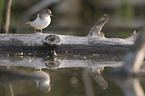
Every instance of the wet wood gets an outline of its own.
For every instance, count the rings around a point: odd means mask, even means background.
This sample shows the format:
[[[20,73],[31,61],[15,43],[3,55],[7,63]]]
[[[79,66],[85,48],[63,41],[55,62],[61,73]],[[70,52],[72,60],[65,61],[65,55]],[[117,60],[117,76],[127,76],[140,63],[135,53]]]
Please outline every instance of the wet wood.
[[[129,49],[132,45],[133,42],[128,41],[124,39],[114,38],[97,38],[83,37],[71,36],[57,35],[41,34],[37,33],[39,34],[0,34],[0,53],[7,52],[11,53],[9,54],[15,53],[13,54],[20,53],[24,53],[21,55],[28,54],[38,55],[42,56],[46,54],[53,52],[51,51],[56,51],[57,54],[66,55],[74,55],[85,54],[83,55],[95,54],[99,55],[103,54],[104,57],[106,55],[104,54],[115,56],[115,55],[119,56],[123,56]],[[125,43],[128,42],[130,43]]]

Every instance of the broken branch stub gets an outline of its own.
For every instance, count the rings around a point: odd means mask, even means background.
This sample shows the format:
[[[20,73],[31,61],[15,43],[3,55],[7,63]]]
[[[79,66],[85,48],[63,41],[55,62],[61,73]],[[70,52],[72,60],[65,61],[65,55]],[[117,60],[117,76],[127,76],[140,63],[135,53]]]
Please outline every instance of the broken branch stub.
[[[137,34],[135,29],[134,31],[130,37],[125,38],[125,40],[130,41],[136,42],[135,41],[138,36],[139,32]]]
[[[97,22],[91,29],[88,35],[86,36],[90,37],[94,37],[97,36],[98,37],[99,36],[104,37],[104,35],[105,34],[101,33],[102,28],[107,21],[109,20],[109,16],[105,14],[97,21]]]

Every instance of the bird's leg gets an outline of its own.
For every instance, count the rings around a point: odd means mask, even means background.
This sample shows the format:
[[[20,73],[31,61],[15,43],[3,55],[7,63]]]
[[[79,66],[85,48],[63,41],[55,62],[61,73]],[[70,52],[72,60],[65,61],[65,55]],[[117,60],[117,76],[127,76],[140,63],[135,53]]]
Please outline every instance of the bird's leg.
[[[34,31],[36,34],[36,29],[34,27]]]
[[[42,34],[42,29],[40,29],[40,30]]]

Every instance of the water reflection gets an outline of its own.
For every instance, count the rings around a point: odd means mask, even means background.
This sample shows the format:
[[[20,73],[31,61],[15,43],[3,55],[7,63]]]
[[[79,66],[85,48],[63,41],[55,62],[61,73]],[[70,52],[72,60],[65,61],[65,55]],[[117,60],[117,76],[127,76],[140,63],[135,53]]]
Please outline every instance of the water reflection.
[[[40,71],[36,71],[34,72],[30,75],[34,76],[43,78],[44,79],[34,80],[35,81],[38,88],[41,88],[39,89],[45,92],[49,92],[51,88],[50,82],[50,78],[49,74],[45,73],[47,72]]]
[[[27,75],[16,72],[10,71],[9,69],[5,68],[0,68],[0,83],[2,84],[10,82],[17,80],[35,80],[44,79],[42,78],[41,77],[32,75],[32,76]]]
[[[104,69],[104,67],[97,68],[93,67],[89,68],[84,69],[91,74],[90,75],[94,78],[94,79],[103,89],[107,89],[108,85],[107,83],[102,76],[102,72]]]
[[[140,83],[140,80],[144,80],[144,75],[119,75],[115,74],[114,76],[114,74],[110,74],[109,77],[109,78],[115,82],[121,89],[123,92],[125,96],[144,96],[144,92],[142,87]]]
[[[20,66],[33,68],[38,70],[39,68],[39,71],[35,71],[35,72],[30,75],[32,76],[41,78],[43,79],[35,80],[36,79],[32,80],[35,81],[37,87],[41,90],[45,92],[49,92],[51,88],[50,81],[51,80],[49,74],[43,71],[40,71],[40,70],[44,69],[48,69],[55,70],[65,68],[83,68],[84,72],[82,73],[88,72],[100,86],[104,89],[106,89],[108,86],[107,82],[106,82],[102,76],[101,72],[104,70],[104,67],[119,67],[121,66],[121,62],[119,61],[114,61],[104,60],[92,58],[88,58],[88,59],[84,57],[85,58],[67,57],[53,57],[55,56],[49,57],[50,56],[43,58],[35,57],[25,56],[21,57],[21,56],[14,57],[12,56],[8,56],[6,57],[1,55],[0,61],[1,63],[0,65],[3,66]]]
[[[2,86],[4,87],[5,91],[6,92],[8,96],[15,96],[15,94],[13,94],[17,91],[14,92],[14,90],[18,88],[14,87],[14,84],[18,85],[16,84],[19,82],[28,81],[32,81],[36,83],[37,88],[38,88],[43,91],[45,92],[49,92],[51,87],[50,86],[50,78],[49,74],[45,73],[47,72],[40,71],[36,71],[30,74],[25,74],[22,72],[16,72],[16,70],[11,70],[9,66],[8,68],[7,66],[5,67],[1,67],[0,70],[0,88],[2,91]],[[0,94],[2,95],[1,92]]]
[[[117,60],[110,60],[105,59],[105,60],[97,58],[90,58],[86,57],[82,58],[78,56],[76,59],[76,56],[72,57],[62,57],[60,56],[40,58],[41,57],[35,57],[25,56],[21,57],[19,56],[15,57],[11,56],[8,56],[4,58],[4,56],[1,56],[0,61],[1,62],[0,66],[10,66],[10,67],[14,66],[19,68],[20,65],[23,69],[28,68],[33,68],[34,70],[25,75],[19,77],[19,74],[13,75],[13,72],[9,71],[10,75],[6,76],[4,76],[5,74],[0,71],[1,74],[0,79],[1,80],[0,82],[5,81],[8,85],[7,76],[9,81],[22,80],[31,80],[35,86],[32,86],[40,90],[42,92],[49,93],[50,94],[53,88],[54,87],[54,90],[58,88],[54,86],[56,86],[59,86],[56,84],[54,84],[55,79],[57,78],[57,81],[55,82],[64,82],[63,79],[64,81],[66,77],[62,76],[56,77],[54,74],[57,70],[58,73],[62,71],[61,70],[67,69],[69,70],[74,68],[80,68],[82,69],[80,78],[81,77],[85,91],[88,96],[94,96],[99,93],[97,93],[94,91],[92,90],[95,90],[94,81],[95,83],[95,84],[99,85],[102,90],[105,90],[102,92],[108,92],[108,86],[112,86],[112,82],[111,84],[108,80],[107,82],[108,77],[109,77],[111,81],[115,82],[120,88],[124,92],[125,96],[144,96],[144,93],[142,88],[140,84],[140,79],[134,76],[127,76],[117,75],[111,74],[107,75],[107,79],[104,79],[103,77],[104,73],[108,73],[107,71],[103,72],[105,67],[114,68],[120,68],[118,67],[122,66],[122,62]],[[72,77],[70,79],[71,84],[78,86],[77,84],[78,84],[80,79],[72,75]],[[73,71],[67,72],[67,71],[63,73],[67,74],[73,74]],[[143,73],[144,67],[144,66],[143,65],[141,69]],[[6,77],[6,78],[1,79],[1,75],[2,76]],[[52,89],[51,88],[51,86],[50,82],[53,83]],[[53,72],[46,72],[44,71],[48,71],[49,70]],[[40,79],[36,79],[36,78],[37,77],[42,78]],[[61,90],[67,90],[65,89],[58,89]],[[61,78],[60,81],[58,78]],[[27,77],[26,79],[26,76],[29,76]],[[35,78],[32,78],[32,77],[35,77]],[[81,73],[76,73],[79,74]],[[113,90],[115,89],[110,89]],[[111,95],[114,96],[116,95]],[[51,78],[50,76],[51,74]]]
[[[108,59],[99,59],[101,58],[96,59],[96,57],[92,58],[87,58],[89,59],[78,57],[58,57],[50,58],[52,57],[45,58],[35,57],[25,56],[23,57],[19,56],[17,57],[10,56],[6,57],[1,57],[0,60],[1,63],[0,64],[2,66],[18,66],[29,67],[37,69],[45,69],[43,68],[52,69],[65,68],[82,67],[94,67],[98,68],[105,67],[120,67],[122,64],[122,62],[117,60],[116,61],[114,60],[115,61]]]

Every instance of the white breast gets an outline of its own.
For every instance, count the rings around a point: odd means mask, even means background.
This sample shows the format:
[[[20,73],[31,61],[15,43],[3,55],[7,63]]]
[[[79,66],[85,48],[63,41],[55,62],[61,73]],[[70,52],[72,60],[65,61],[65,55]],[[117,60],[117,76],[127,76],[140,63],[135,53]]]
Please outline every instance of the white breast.
[[[30,24],[31,26],[37,29],[44,29],[45,28],[50,24],[51,20],[50,16],[49,16],[44,19],[43,20],[39,18],[39,13],[37,17],[34,21],[30,22]]]

